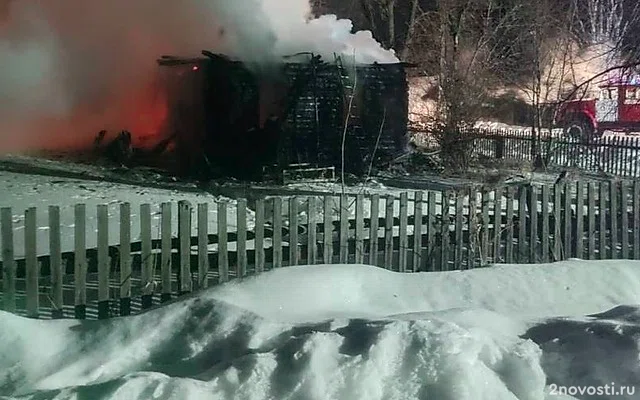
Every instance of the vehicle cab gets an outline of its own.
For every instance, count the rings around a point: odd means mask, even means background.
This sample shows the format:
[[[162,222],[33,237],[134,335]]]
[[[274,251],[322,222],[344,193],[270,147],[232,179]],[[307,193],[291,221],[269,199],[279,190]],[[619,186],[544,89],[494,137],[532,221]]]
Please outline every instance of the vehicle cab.
[[[573,137],[587,138],[600,135],[606,130],[630,132],[640,132],[640,76],[625,76],[620,78],[610,79],[598,86],[597,98],[587,98],[569,101],[564,104],[559,108],[555,121],[564,127],[565,133]]]

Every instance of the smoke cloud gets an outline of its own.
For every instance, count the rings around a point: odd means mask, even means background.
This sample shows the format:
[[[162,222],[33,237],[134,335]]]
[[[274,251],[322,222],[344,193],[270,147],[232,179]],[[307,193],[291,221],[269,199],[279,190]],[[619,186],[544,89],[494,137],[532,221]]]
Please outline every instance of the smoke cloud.
[[[0,151],[77,147],[86,146],[102,128],[113,131],[128,129],[138,138],[156,133],[166,112],[162,95],[156,83],[158,67],[155,60],[162,55],[198,56],[203,48],[248,61],[274,61],[280,56],[303,51],[312,51],[328,57],[335,53],[354,56],[358,62],[398,62],[393,52],[382,49],[368,32],[351,33],[351,22],[327,15],[313,20],[308,0],[191,0],[169,1],[147,0],[89,0],[33,1],[0,0]]]

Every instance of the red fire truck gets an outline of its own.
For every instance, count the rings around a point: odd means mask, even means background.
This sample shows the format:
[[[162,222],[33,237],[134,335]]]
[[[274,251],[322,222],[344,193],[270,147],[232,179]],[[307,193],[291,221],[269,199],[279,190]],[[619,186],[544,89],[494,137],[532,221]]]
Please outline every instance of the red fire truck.
[[[620,79],[611,79],[598,87],[598,98],[586,98],[565,102],[558,108],[555,119],[556,124],[564,128],[565,134],[582,139],[588,139],[601,136],[604,131],[640,132],[640,77],[627,78]]]

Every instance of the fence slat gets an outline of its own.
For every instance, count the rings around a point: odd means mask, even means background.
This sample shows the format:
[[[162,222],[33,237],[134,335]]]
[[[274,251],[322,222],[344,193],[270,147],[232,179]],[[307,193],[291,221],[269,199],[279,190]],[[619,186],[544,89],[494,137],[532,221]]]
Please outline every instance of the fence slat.
[[[26,293],[26,311],[27,317],[34,318],[39,318],[39,264],[37,258],[37,245],[36,234],[37,230],[36,207],[30,207],[25,212],[24,232],[25,236],[25,275],[26,285],[25,289]]]
[[[298,228],[298,200],[296,196],[292,196],[289,200],[289,265],[299,265],[299,251]]]
[[[514,263],[514,221],[514,192],[512,187],[508,187],[506,191],[506,216],[505,220],[506,226],[505,225],[506,232],[505,255],[505,263]]]
[[[87,269],[86,252],[86,230],[85,226],[86,218],[86,208],[85,204],[76,204],[74,208],[74,248],[75,252],[74,257],[75,261],[74,266],[75,290],[75,319],[86,319],[86,304],[87,300],[86,293]]]
[[[494,191],[494,211],[493,222],[494,226],[493,245],[493,262],[496,263],[500,262],[501,248],[502,226],[502,207],[504,188],[498,186]]]
[[[610,197],[610,224],[611,238],[610,242],[611,250],[611,259],[618,259],[618,243],[619,239],[618,232],[618,206],[619,202],[618,197],[618,185],[614,182],[609,181]]]
[[[553,256],[553,261],[559,261],[564,259],[564,247],[562,241],[561,234],[562,230],[561,219],[562,214],[561,213],[562,196],[561,191],[562,191],[562,187],[561,183],[557,183],[554,185],[553,196],[553,216],[554,222],[553,235],[554,239]]]
[[[394,219],[393,217],[394,205],[395,198],[390,195],[385,198],[385,223],[384,246],[384,268],[387,269],[393,270],[393,227]]]
[[[571,232],[572,226],[572,186],[568,181],[564,186],[564,192],[563,196],[564,202],[564,239],[565,259],[571,258],[573,253],[572,244],[571,238],[572,238]]]
[[[355,231],[355,264],[364,264],[364,195],[359,194],[356,196],[355,207],[355,216],[356,220]]]
[[[308,207],[308,238],[307,263],[310,265],[316,264],[318,252],[317,243],[317,198],[314,196],[310,196],[307,201]]]
[[[142,309],[149,309],[152,305],[152,297],[154,290],[154,282],[153,271],[154,263],[152,251],[151,228],[151,211],[150,204],[140,204],[140,221],[141,243],[141,259],[142,263],[141,280]]]
[[[106,319],[110,317],[110,269],[109,246],[109,223],[108,206],[104,204],[97,205],[97,220],[98,230],[97,234],[98,280],[98,319]]]
[[[542,210],[541,208],[542,226],[541,242],[542,250],[541,252],[542,256],[542,263],[548,263],[550,260],[550,226],[549,222],[550,212],[550,190],[548,185],[544,184],[541,189],[541,195],[542,197],[541,202]]]
[[[413,272],[417,272],[421,270],[423,226],[422,217],[423,193],[420,191],[416,191],[414,195],[414,229],[413,252],[412,262]]]
[[[587,212],[588,226],[587,230],[588,252],[588,260],[595,260],[595,206],[596,202],[595,195],[595,186],[593,182],[589,182],[587,188],[587,199],[588,203]]]
[[[348,250],[349,228],[349,198],[345,195],[340,196],[339,226],[339,262],[344,264],[348,262]]]
[[[436,239],[438,234],[436,226],[436,193],[432,191],[428,192],[427,217],[427,255],[424,260],[428,271],[435,271],[435,266],[434,255],[436,247]]]
[[[607,205],[607,190],[606,182],[599,182],[599,199],[598,203],[599,215],[599,259],[603,260],[607,258],[607,252],[606,247],[607,239],[606,220],[607,220],[606,216],[608,208]]]
[[[324,201],[323,208],[323,262],[326,264],[331,264],[333,259],[333,211],[332,207],[333,197],[331,196],[324,196],[323,201]]]
[[[61,237],[60,210],[59,206],[48,206],[49,230],[49,244],[50,260],[51,282],[51,291],[49,295],[52,311],[52,319],[63,318],[63,280],[65,271],[63,269],[61,247]]]
[[[283,216],[282,213],[282,198],[278,197],[274,197],[272,200],[273,204],[273,250],[273,268],[278,268],[282,267],[283,263],[282,235]]]
[[[380,197],[378,194],[374,194],[371,196],[370,213],[370,236],[369,249],[369,257],[368,264],[377,266],[379,264],[378,251],[379,243],[378,239],[379,223],[380,212],[379,207],[380,201]]]
[[[468,241],[467,262],[467,269],[475,268],[476,264],[476,247],[478,242],[477,238],[478,230],[477,205],[477,192],[475,187],[471,186],[468,191],[469,199],[468,231],[469,237]]]
[[[12,209],[8,207],[3,207],[0,211],[0,217],[2,240],[2,256],[3,300],[3,310],[10,312],[16,312],[16,281],[17,277],[16,270],[16,264],[14,256],[13,220]]]
[[[532,185],[528,185],[527,189],[529,192],[529,207],[530,221],[529,232],[530,236],[529,251],[529,262],[534,263],[538,263],[538,243],[539,239],[538,224],[538,190],[536,186]]]
[[[247,218],[246,214],[247,208],[247,199],[237,199],[237,211],[236,215],[237,219],[237,271],[238,277],[242,278],[247,276],[247,270],[248,266],[247,257]]]
[[[183,200],[178,203],[178,230],[179,252],[179,270],[178,274],[179,280],[178,290],[180,295],[191,292],[192,290],[191,265],[191,238],[192,206],[190,202]]]
[[[403,191],[400,195],[399,214],[399,255],[398,262],[399,260],[398,269],[399,272],[406,272],[407,266],[408,240],[408,193]]]
[[[441,247],[440,270],[443,271],[449,271],[450,241],[450,223],[452,192],[442,192],[442,219],[440,235],[441,235]]]
[[[455,237],[454,260],[454,269],[458,270],[462,270],[463,250],[463,239],[462,241],[464,218],[464,197],[462,192],[458,191],[456,194],[455,207]]]
[[[119,310],[121,316],[126,316],[131,314],[131,276],[132,272],[131,253],[131,212],[130,203],[125,202],[120,204],[120,233],[119,257],[120,279]]]
[[[198,288],[208,288],[208,276],[210,265],[209,266],[208,249],[208,222],[209,212],[207,203],[199,203],[197,206],[197,233],[198,237],[197,241],[198,273]]]
[[[575,237],[576,247],[576,257],[582,259],[584,258],[584,237],[585,239],[584,230],[584,181],[580,180],[577,182],[576,195],[576,233]]]
[[[227,223],[227,204],[223,201],[219,201],[217,204],[217,223],[218,245],[218,269],[219,283],[224,283],[229,281],[229,263],[228,246]],[[280,239],[278,244],[281,250],[281,228],[280,231]],[[281,208],[280,206],[279,219],[281,222]],[[280,264],[282,261],[282,253],[280,253]],[[274,222],[276,218],[274,214]]]
[[[526,240],[527,232],[526,228],[527,212],[527,190],[523,187],[519,187],[519,194],[518,207],[519,211],[518,224],[518,255],[516,261],[518,263],[525,263],[525,260],[527,260],[527,245]]]
[[[172,292],[172,204],[169,202],[165,202],[161,204],[161,284],[162,288],[161,299],[163,303],[171,300]]]
[[[482,209],[482,213],[481,242],[481,263],[485,265],[489,264],[489,240],[490,222],[489,215],[490,193],[488,189],[484,188],[482,194],[481,205]]]
[[[265,268],[264,234],[265,216],[265,200],[261,198],[256,200],[255,221],[255,270],[256,274],[262,273]]]
[[[628,187],[625,181],[621,182],[620,194],[621,216],[621,233],[622,259],[629,259],[629,232],[628,209],[629,202],[628,199]]]
[[[633,255],[635,260],[640,260],[640,181],[635,180],[633,186]],[[638,165],[637,161],[634,165]]]

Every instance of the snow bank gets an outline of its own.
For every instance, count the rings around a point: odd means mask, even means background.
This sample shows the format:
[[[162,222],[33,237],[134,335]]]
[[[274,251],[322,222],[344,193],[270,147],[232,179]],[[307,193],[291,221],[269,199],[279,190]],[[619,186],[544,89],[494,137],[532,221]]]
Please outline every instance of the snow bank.
[[[386,270],[360,266],[327,265],[323,266],[284,268],[265,275],[234,282],[203,295],[235,304],[267,318],[288,322],[311,322],[324,319],[349,317],[356,318],[378,318],[399,313],[432,312],[453,309],[484,309],[521,320],[566,316],[578,316],[605,311],[620,304],[640,304],[640,261],[583,261],[575,260],[555,264],[533,265],[503,265],[464,271],[411,274],[399,274]]]
[[[577,317],[605,310],[617,304],[635,304],[640,296],[640,262],[571,262],[552,265],[503,267],[451,273],[399,274],[368,266],[314,266],[285,268],[207,291],[137,316],[101,321],[34,321],[0,312],[0,395],[23,399],[274,399],[388,399],[392,400],[427,399],[450,400],[551,399],[548,383],[577,383],[628,379],[637,367],[638,351],[634,335],[639,331],[639,310],[632,307],[586,318]],[[615,327],[616,337],[593,336],[568,319],[535,320],[562,315],[575,315],[574,321],[586,321],[594,332],[599,325]],[[574,357],[589,352],[610,361],[606,375],[597,369],[598,357]],[[580,362],[585,375],[576,376],[574,363]],[[612,347],[625,350],[611,353]]]

